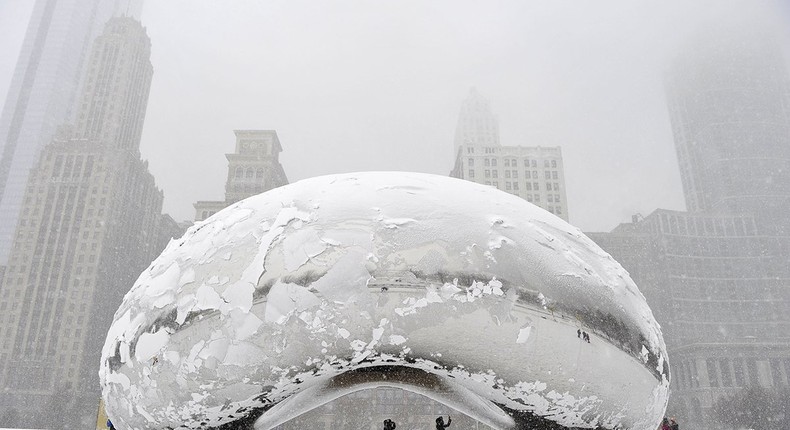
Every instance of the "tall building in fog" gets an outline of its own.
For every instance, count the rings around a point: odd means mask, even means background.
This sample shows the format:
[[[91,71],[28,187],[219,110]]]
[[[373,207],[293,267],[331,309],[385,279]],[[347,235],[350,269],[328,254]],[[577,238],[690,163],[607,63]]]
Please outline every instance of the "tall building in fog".
[[[732,395],[749,386],[784,387],[790,383],[790,231],[788,227],[788,200],[790,196],[790,97],[787,71],[780,51],[770,38],[734,33],[698,43],[676,61],[666,81],[670,114],[688,212],[658,210],[643,218],[636,215],[631,223],[622,224],[610,233],[589,235],[627,269],[644,294],[664,332],[673,376],[668,414],[678,415],[685,428],[714,429],[716,421],[714,406],[718,400]]]
[[[105,22],[116,12],[139,13],[140,2],[127,0],[37,0],[35,4],[0,119],[0,239],[0,265],[4,265],[8,257],[30,170],[35,164],[43,147],[51,141],[58,126],[73,119],[75,102],[81,77],[92,41],[101,30]]]
[[[151,80],[150,41],[144,28],[133,18],[117,17],[111,19],[93,45],[76,110],[74,127],[61,127],[55,139],[44,149],[27,182],[6,274],[0,287],[0,343],[0,416],[10,416],[18,422],[2,423],[44,428],[86,428],[95,418],[99,395],[97,369],[101,347],[114,312],[139,274],[161,250],[170,236],[180,234],[174,220],[161,214],[163,195],[140,157],[139,144]]]
[[[712,35],[697,42],[676,60],[666,82],[667,98],[687,208],[690,212],[707,211],[754,214],[758,210],[760,216],[785,218],[790,205],[790,77],[777,39],[766,35],[760,36],[733,31],[726,35]]]
[[[456,156],[461,145],[475,145],[492,147],[500,145],[499,134],[499,124],[491,109],[489,101],[478,93],[476,89],[472,88],[468,96],[462,104],[455,133],[454,142],[454,156]]]
[[[493,114],[488,101],[473,89],[470,95],[463,103],[456,130],[455,141],[455,161],[450,176],[494,187],[522,198],[550,212],[567,221],[568,215],[563,162],[560,147],[505,146],[500,145],[498,124]]]
[[[243,199],[269,190],[287,184],[288,180],[282,166],[279,162],[279,154],[282,150],[276,131],[272,130],[235,130],[236,139],[235,152],[226,155],[228,162],[228,171],[225,189],[225,201],[200,201],[194,204],[196,211],[196,221],[201,221],[233,203]]]

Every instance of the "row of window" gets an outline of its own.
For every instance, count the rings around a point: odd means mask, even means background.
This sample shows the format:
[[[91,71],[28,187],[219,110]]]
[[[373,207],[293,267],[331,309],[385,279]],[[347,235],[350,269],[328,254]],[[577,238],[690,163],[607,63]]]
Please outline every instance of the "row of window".
[[[558,180],[559,178],[558,171],[548,171],[544,171],[544,179],[549,180],[553,179]],[[505,178],[519,178],[519,170],[504,170],[503,173]],[[539,179],[538,171],[528,171],[524,171],[524,177],[527,179]],[[492,170],[486,169],[484,172],[485,177],[499,178],[499,170]],[[475,177],[475,170],[470,168],[468,171],[470,179]]]
[[[261,168],[253,169],[255,168],[249,167],[245,168],[241,167],[236,167],[234,173],[234,177],[237,179],[254,179],[252,178],[259,179],[264,178],[265,174],[265,169]]]
[[[713,388],[724,387],[741,387],[767,385],[780,386],[788,385],[790,373],[790,358],[773,358],[766,360],[758,360],[754,358],[735,358],[709,358],[704,361],[708,386]],[[703,385],[700,381],[696,360],[682,360],[673,367],[674,375],[673,380],[679,389],[690,389],[699,388]],[[759,367],[763,367],[771,381],[761,381],[759,375]]]
[[[504,158],[503,163],[504,167],[518,167],[518,160],[515,158]],[[557,168],[558,164],[556,159],[545,159],[543,163],[543,168]],[[498,158],[485,158],[483,161],[485,167],[496,167],[498,162]],[[528,167],[537,168],[538,165],[538,161],[534,159],[523,159],[523,166]],[[474,167],[475,163],[475,158],[468,158],[468,167]]]
[[[520,190],[521,184],[520,182],[510,181],[505,181],[505,190]],[[536,182],[526,182],[524,189],[528,191],[540,191],[540,183]],[[560,188],[559,183],[555,183],[545,182],[545,190],[559,192]],[[485,181],[485,185],[492,185],[498,188],[498,181]],[[559,195],[555,198],[559,201]]]

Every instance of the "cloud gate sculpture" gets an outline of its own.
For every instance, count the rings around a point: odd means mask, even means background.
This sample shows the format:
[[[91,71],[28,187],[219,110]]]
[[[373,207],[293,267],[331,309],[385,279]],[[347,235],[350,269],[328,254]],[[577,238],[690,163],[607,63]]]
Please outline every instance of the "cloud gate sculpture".
[[[118,429],[205,429],[254,422],[255,429],[268,429],[336,398],[361,389],[380,386],[398,387],[431,397],[496,428],[587,428],[655,430],[666,408],[669,382],[664,341],[645,300],[623,268],[577,229],[520,198],[483,185],[429,174],[373,172],[327,176],[305,180],[243,200],[190,228],[182,239],[174,240],[140,276],[117,311],[103,350],[100,373],[106,410]]]

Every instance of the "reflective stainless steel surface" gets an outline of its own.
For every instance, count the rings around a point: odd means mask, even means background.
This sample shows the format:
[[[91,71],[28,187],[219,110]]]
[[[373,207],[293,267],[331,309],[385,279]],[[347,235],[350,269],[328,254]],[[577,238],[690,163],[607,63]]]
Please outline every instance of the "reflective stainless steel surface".
[[[242,201],[190,229],[183,238],[173,241],[136,283],[117,312],[104,349],[100,372],[108,413],[121,428],[206,428],[261,414],[255,428],[269,428],[348,392],[379,385],[399,386],[438,399],[497,428],[507,428],[530,414],[566,426],[576,426],[654,430],[665,410],[669,378],[663,339],[648,307],[627,273],[576,228],[517,197],[470,182],[424,174],[370,172],[309,179]],[[589,343],[578,336],[582,330],[590,335]]]

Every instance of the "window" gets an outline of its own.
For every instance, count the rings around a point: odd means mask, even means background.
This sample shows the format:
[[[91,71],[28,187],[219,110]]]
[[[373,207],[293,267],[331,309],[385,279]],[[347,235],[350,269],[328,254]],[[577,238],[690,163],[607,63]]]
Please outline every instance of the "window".
[[[525,172],[525,178],[530,179],[531,179],[530,171],[528,170],[526,171]]]
[[[525,159],[524,162],[524,167],[530,167],[530,161],[529,159]]]
[[[243,170],[241,167],[237,167],[235,170],[235,178],[242,178],[243,176]]]
[[[498,170],[493,170],[492,173],[492,177],[494,178],[498,178]]]
[[[555,208],[555,212],[556,214],[561,215],[562,213],[562,207],[560,206],[556,206]]]
[[[551,183],[546,183],[546,189],[547,191],[551,191],[552,189]]]
[[[513,170],[512,173],[512,177],[514,178],[518,178],[518,170]]]
[[[550,163],[549,160],[544,160],[544,168],[548,168],[550,167]]]
[[[558,172],[556,171],[552,171],[552,178],[554,179],[558,179]]]
[[[560,198],[559,194],[555,194],[554,196],[555,200],[555,202],[560,202]]]
[[[507,182],[505,183],[506,187],[506,190],[510,190],[512,189],[512,185],[511,182]]]
[[[474,175],[474,171],[473,169],[469,169],[468,173],[468,177],[470,178],[474,178],[475,177]]]
[[[539,194],[535,194],[534,197],[534,201],[536,202],[540,202],[540,196]]]
[[[551,160],[551,166],[552,168],[556,168],[557,166],[557,161],[555,160]]]
[[[497,159],[493,158],[492,160],[491,158],[491,166],[497,166]]]
[[[498,188],[498,183],[497,181],[493,181],[492,184],[493,186]]]
[[[547,199],[547,201],[553,203],[553,196],[552,194],[548,194]]]
[[[531,191],[532,189],[532,184],[531,182],[527,182],[526,185],[526,190]]]
[[[505,159],[504,162],[504,167],[510,167],[510,161],[509,159]]]
[[[519,190],[519,184],[518,182],[514,182],[513,185],[513,189],[515,190]]]
[[[716,367],[716,361],[713,359],[707,359],[706,362],[707,371],[709,382],[709,387],[719,387],[718,374]]]
[[[552,172],[548,171],[543,172],[545,173],[545,179],[551,179],[551,173]]]
[[[540,187],[539,189],[539,183],[535,182],[534,184],[533,182],[533,188],[535,191],[539,191]]]
[[[254,177],[254,169],[250,167],[246,171],[246,179],[250,179]]]
[[[729,360],[725,358],[720,360],[719,363],[721,371],[722,386],[727,387],[732,386],[732,381],[730,369],[730,364]]]
[[[733,369],[734,373],[735,385],[739,387],[745,387],[744,379],[743,366],[742,359],[736,357],[733,361]]]
[[[484,172],[485,178],[490,178],[491,176],[490,170],[485,170]]]
[[[484,158],[484,165],[488,167],[489,165],[490,167],[490,159],[486,158],[485,160]]]
[[[468,166],[470,167],[474,167],[474,158],[469,158],[468,161]]]
[[[506,170],[504,171],[505,177],[505,178],[509,178],[511,177],[511,173],[510,170]],[[505,160],[506,162],[508,161],[506,160]]]
[[[474,152],[474,148],[472,147],[467,147],[467,153],[473,154]]]
[[[537,168],[537,161],[535,160],[531,160],[531,167],[535,168],[536,166]]]

